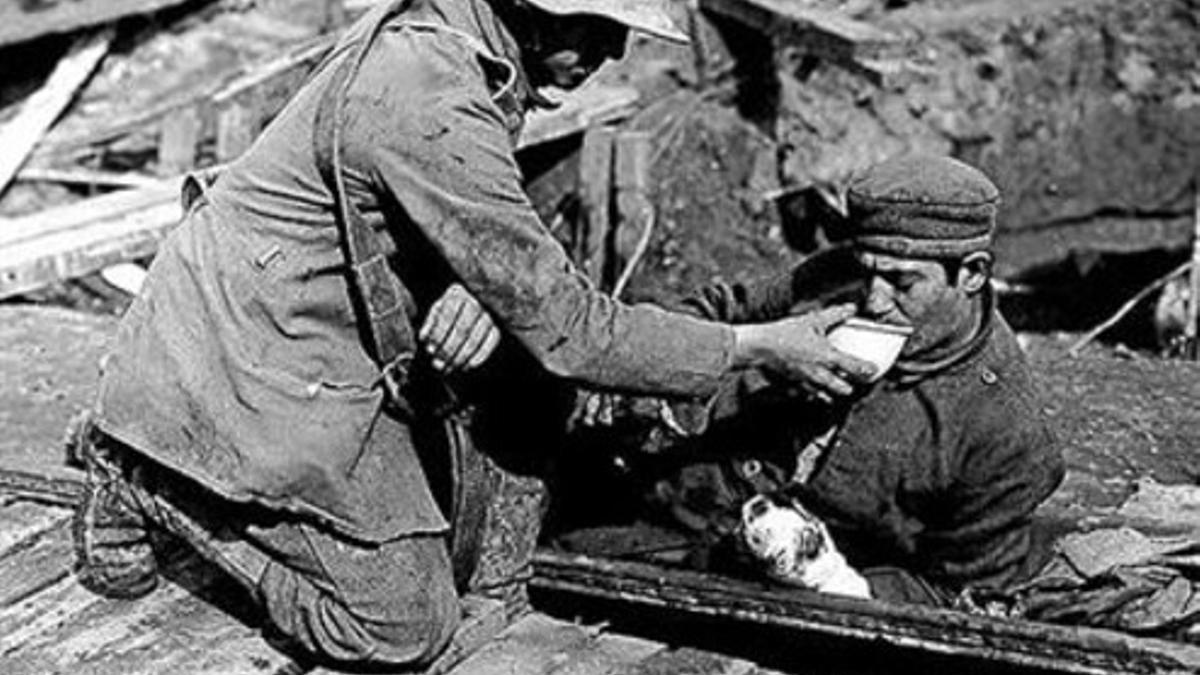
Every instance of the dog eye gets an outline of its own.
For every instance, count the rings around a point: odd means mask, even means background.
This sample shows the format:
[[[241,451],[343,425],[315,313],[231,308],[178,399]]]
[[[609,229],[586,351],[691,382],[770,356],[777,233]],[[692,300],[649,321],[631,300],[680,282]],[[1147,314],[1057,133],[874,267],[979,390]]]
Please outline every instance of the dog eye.
[[[760,497],[756,497],[747,505],[752,516],[756,518],[762,517],[769,510],[769,505],[766,501]]]

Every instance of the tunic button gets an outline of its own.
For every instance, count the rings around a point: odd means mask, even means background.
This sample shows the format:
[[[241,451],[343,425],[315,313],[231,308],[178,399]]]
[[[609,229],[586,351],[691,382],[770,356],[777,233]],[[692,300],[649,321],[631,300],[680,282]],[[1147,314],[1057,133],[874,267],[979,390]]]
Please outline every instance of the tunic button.
[[[750,459],[743,462],[741,466],[744,477],[749,478],[756,476],[762,472],[762,464],[757,459]]]
[[[997,383],[998,379],[997,375],[994,371],[985,368],[982,372],[981,377],[982,381],[986,384],[991,385]]]

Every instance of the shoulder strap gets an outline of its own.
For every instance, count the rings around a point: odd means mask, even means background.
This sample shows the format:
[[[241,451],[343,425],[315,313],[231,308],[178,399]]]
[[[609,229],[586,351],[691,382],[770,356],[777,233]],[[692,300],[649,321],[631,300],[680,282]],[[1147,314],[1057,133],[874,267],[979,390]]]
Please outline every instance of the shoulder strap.
[[[402,303],[403,293],[389,267],[382,247],[359,209],[347,195],[342,167],[343,114],[347,92],[372,45],[388,20],[407,6],[409,0],[398,0],[378,15],[359,44],[338,65],[318,107],[314,128],[314,144],[318,169],[335,202],[335,218],[352,280],[355,307],[368,331],[368,348],[381,370],[381,378],[392,402],[402,407],[407,405],[400,394],[414,342],[408,316]]]
[[[335,201],[335,218],[351,275],[356,312],[369,329],[369,348],[381,371],[381,378],[391,401],[403,413],[411,418],[413,411],[402,394],[415,341],[402,300],[403,294],[388,264],[383,250],[361,212],[347,194],[342,169],[342,147],[343,113],[347,92],[371,46],[388,20],[406,7],[409,0],[396,0],[390,8],[375,17],[362,41],[339,64],[318,107],[314,128],[314,144],[318,169]],[[495,477],[485,469],[488,465],[476,447],[465,420],[460,415],[451,415],[442,421],[440,432],[446,445],[450,481],[443,506],[451,526],[449,545],[456,584],[460,590],[465,590],[478,563],[491,493],[495,488]]]

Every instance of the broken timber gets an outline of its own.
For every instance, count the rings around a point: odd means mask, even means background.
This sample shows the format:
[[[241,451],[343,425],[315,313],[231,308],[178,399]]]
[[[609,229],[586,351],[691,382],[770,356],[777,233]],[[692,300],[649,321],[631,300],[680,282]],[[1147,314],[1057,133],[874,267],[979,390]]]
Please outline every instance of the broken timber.
[[[1091,674],[1194,673],[1200,670],[1200,647],[1154,639],[1139,638],[1108,630],[1081,628],[974,616],[962,612],[841,597],[796,589],[779,590],[749,581],[640,563],[607,560],[542,550],[536,555],[532,588],[615,601],[634,611],[639,607],[661,608],[684,614],[762,625],[861,641],[885,643],[978,660],[1071,673]]]
[[[173,178],[149,187],[113,193],[7,221],[0,220],[0,298],[21,294],[55,282],[83,276],[113,264],[152,255],[158,243],[183,215],[178,192],[182,178]],[[559,109],[530,115],[519,147],[523,148],[578,133],[588,126],[625,117],[632,112],[638,98],[635,89],[618,88],[592,88],[579,92],[580,97],[567,99]]]
[[[0,190],[1,194],[39,140],[73,99],[77,91],[87,80],[108,51],[113,37],[112,30],[103,30],[95,34],[79,39],[64,58],[59,62],[43,87],[25,101],[15,119],[0,127]]]
[[[86,27],[102,25],[130,15],[151,13],[163,9],[183,4],[191,0],[16,0],[0,3],[0,46],[26,41],[47,35],[70,32]]]

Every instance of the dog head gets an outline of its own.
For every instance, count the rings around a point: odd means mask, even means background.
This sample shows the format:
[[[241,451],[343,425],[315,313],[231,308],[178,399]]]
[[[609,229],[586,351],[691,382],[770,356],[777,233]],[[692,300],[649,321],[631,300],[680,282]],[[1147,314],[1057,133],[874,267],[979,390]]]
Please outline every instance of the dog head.
[[[742,507],[740,531],[742,543],[756,559],[766,565],[768,574],[779,579],[809,587],[814,587],[809,572],[831,549],[831,542],[824,524],[793,499],[780,495],[758,495],[745,502]]]

